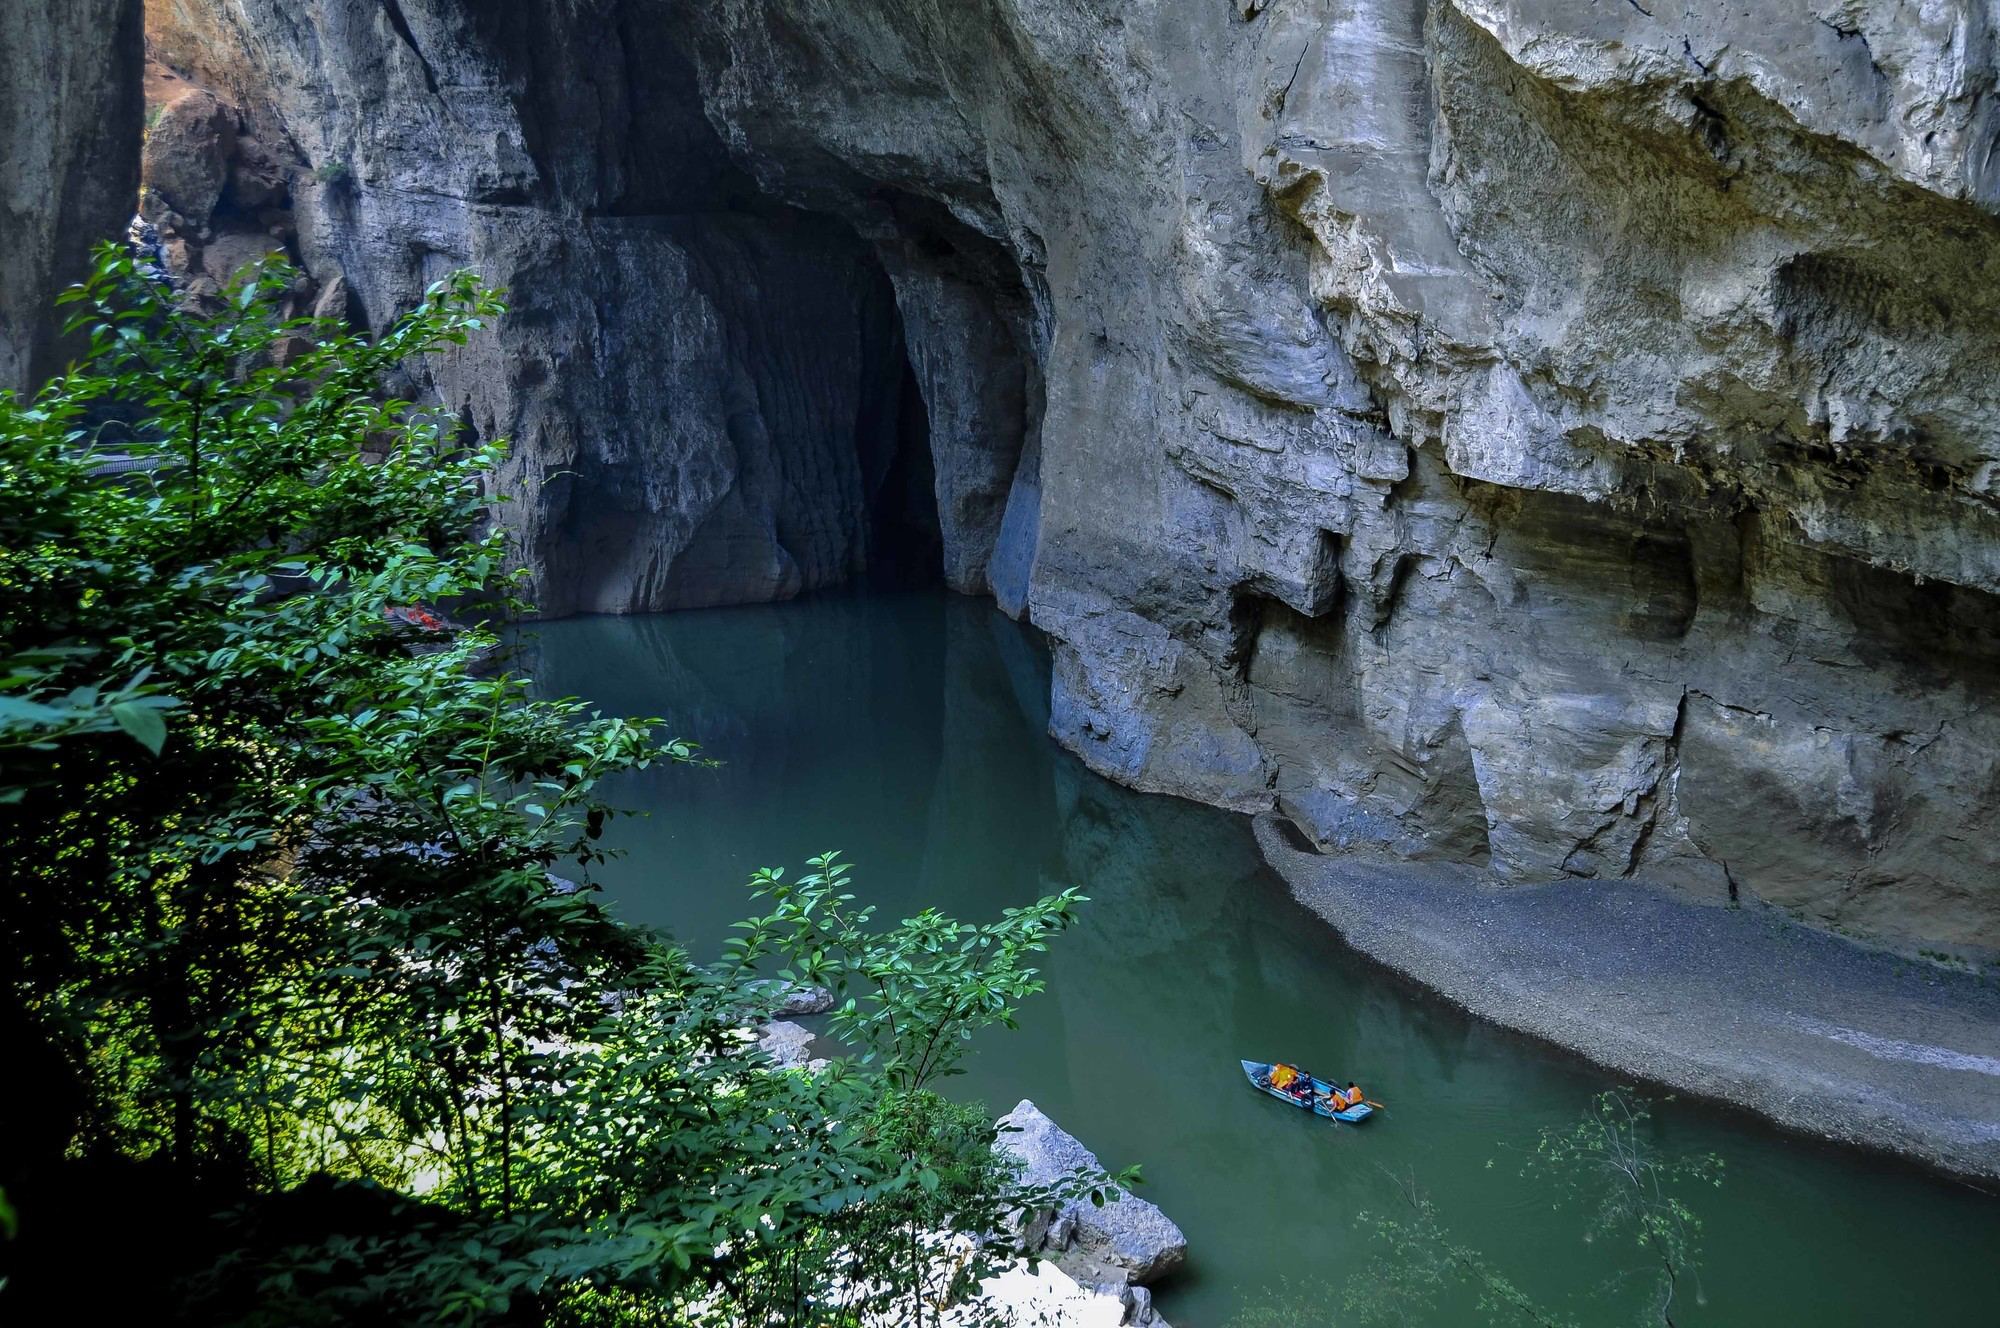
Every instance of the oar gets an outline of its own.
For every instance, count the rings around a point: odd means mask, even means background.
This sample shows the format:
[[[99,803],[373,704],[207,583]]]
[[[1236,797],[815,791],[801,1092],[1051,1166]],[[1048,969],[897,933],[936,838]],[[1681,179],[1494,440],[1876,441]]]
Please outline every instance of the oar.
[[[1363,1098],[1363,1100],[1366,1105],[1379,1110],[1386,1110],[1386,1104]]]

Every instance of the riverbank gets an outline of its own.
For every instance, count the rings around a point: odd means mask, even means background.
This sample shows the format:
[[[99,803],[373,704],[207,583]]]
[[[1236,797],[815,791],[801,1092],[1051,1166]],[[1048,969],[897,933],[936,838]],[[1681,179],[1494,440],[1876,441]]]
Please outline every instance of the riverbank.
[[[1792,922],[1773,910],[1691,904],[1638,884],[1582,881],[1539,887],[1493,888],[1476,868],[1436,864],[1371,863],[1297,848],[1277,818],[1262,815],[1255,824],[1258,845],[1301,902],[1335,927],[1352,946],[1486,1020],[1542,1038],[1640,1080],[1749,1109],[1791,1130],[1912,1158],[1986,1187],[2000,1180],[2000,981],[1875,951]],[[1393,1084],[1370,1088],[1393,1096]]]
[[[697,954],[714,954],[754,904],[734,883],[836,846],[857,867],[858,893],[890,920],[930,907],[977,920],[1073,886],[1092,899],[1043,960],[1048,990],[1023,1004],[1019,1028],[983,1037],[951,1092],[1001,1112],[1026,1095],[1113,1168],[1143,1164],[1146,1197],[1174,1219],[1189,1241],[1188,1264],[1158,1286],[1157,1310],[1173,1323],[1214,1327],[1275,1304],[1272,1291],[1307,1280],[1339,1283],[1384,1249],[1355,1214],[1398,1202],[1393,1177],[1415,1176],[1446,1218],[1523,1287],[1554,1299],[1606,1287],[1590,1321],[1638,1320],[1648,1307],[1623,1245],[1580,1240],[1586,1216],[1520,1163],[1542,1129],[1568,1129],[1612,1076],[1570,1053],[1464,1014],[1348,946],[1272,877],[1245,817],[1108,783],[1048,741],[1049,661],[1033,631],[964,596],[812,598],[775,606],[537,624],[540,682],[550,695],[580,695],[607,713],[673,714],[673,731],[725,762],[716,768],[656,767],[608,792],[618,804],[652,813],[610,821],[601,845],[623,852],[590,876],[628,920],[669,929]],[[1726,1159],[1728,1183],[1701,1196],[1706,1304],[1690,1310],[1688,1328],[1985,1323],[1999,1294],[2000,1203],[1940,1174],[1770,1129],[1741,1112],[1661,1112],[1664,1146]],[[1287,1058],[1361,1081],[1393,1110],[1363,1130],[1330,1129],[1248,1087],[1240,1058]],[[1429,1328],[1483,1328],[1487,1317],[1470,1305],[1426,1316]]]

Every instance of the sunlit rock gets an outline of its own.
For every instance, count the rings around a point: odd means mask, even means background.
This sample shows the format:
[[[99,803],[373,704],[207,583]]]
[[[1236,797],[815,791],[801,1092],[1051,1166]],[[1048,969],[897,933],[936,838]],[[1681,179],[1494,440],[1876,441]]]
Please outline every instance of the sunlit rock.
[[[1056,1211],[1030,1215],[1024,1236],[1030,1251],[1041,1253],[1086,1286],[1104,1282],[1148,1284],[1166,1276],[1186,1260],[1187,1239],[1156,1205],[1127,1193],[1098,1207],[1085,1200],[1072,1201]],[[1078,1168],[1101,1170],[1097,1157],[1025,1099],[1000,1120],[999,1146],[1024,1161],[1023,1179],[1029,1184],[1048,1184],[1065,1178]]]

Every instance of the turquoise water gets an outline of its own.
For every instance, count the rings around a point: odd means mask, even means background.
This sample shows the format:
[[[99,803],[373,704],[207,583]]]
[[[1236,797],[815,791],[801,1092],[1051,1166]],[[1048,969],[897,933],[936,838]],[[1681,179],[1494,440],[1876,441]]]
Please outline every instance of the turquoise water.
[[[1583,1241],[1585,1216],[1519,1170],[1541,1127],[1571,1124],[1611,1079],[1579,1061],[1469,1018],[1369,964],[1297,904],[1259,859],[1245,819],[1172,799],[1135,794],[1096,777],[1047,738],[1048,660],[1036,636],[979,600],[912,594],[537,625],[531,657],[546,692],[584,696],[612,711],[662,716],[724,766],[643,771],[614,795],[651,815],[614,822],[606,837],[627,854],[596,874],[627,917],[667,928],[698,952],[712,951],[750,906],[743,883],[752,871],[837,848],[856,866],[857,891],[889,913],[929,904],[977,918],[1073,884],[1094,901],[1048,957],[1049,990],[1024,1007],[1021,1030],[984,1038],[954,1090],[1002,1110],[1029,1096],[1114,1167],[1142,1163],[1150,1197],[1187,1231],[1192,1261],[1158,1296],[1177,1328],[1218,1328],[1281,1281],[1342,1283],[1373,1248],[1352,1214],[1396,1209],[1389,1173],[1415,1178],[1461,1237],[1534,1294],[1586,1323],[1635,1322],[1646,1298],[1631,1282],[1581,1298],[1635,1264],[1628,1250]],[[1656,1113],[1663,1148],[1721,1154],[1727,1182],[1693,1199],[1706,1224],[1700,1293],[1684,1292],[1680,1325],[2000,1324],[2000,1200],[1902,1166],[1791,1138],[1719,1109],[1667,1102]],[[1296,1059],[1326,1076],[1354,1077],[1392,1109],[1361,1129],[1333,1129],[1248,1089],[1235,1064],[1242,1057]],[[1470,1303],[1448,1303],[1420,1323],[1485,1323]],[[1319,1323],[1345,1322],[1336,1304]]]

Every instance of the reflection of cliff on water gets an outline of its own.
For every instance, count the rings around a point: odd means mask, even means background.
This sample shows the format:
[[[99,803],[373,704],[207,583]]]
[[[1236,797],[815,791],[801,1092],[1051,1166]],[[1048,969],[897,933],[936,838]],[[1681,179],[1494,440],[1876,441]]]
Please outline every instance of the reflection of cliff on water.
[[[660,767],[636,774],[609,791],[614,801],[649,813],[621,823],[615,839],[625,856],[597,871],[630,918],[669,929],[698,951],[712,949],[753,906],[741,886],[758,867],[781,866],[795,872],[808,857],[832,848],[858,864],[864,889],[888,911],[919,899],[925,837],[907,832],[924,821],[942,756],[945,653],[939,618],[961,603],[928,594],[865,600],[811,599],[777,609],[699,611],[659,617],[581,619],[529,628],[531,639],[561,638],[561,650],[534,649],[538,680],[546,693],[583,695],[609,713],[665,716],[665,731],[696,741],[717,768]]]

